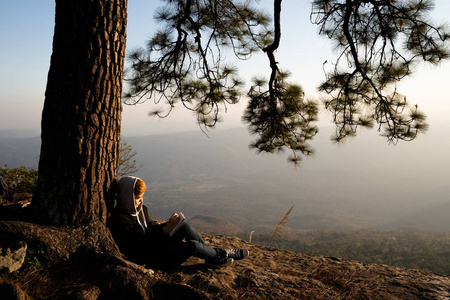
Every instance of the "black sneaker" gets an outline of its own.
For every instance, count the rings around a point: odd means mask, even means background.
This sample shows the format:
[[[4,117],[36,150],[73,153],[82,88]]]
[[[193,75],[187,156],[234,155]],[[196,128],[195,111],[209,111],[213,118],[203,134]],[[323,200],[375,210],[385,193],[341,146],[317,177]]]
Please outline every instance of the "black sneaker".
[[[229,258],[231,258],[235,260],[240,260],[245,258],[249,255],[249,251],[246,249],[227,249],[226,251],[228,259]]]
[[[205,258],[205,263],[210,265],[219,266],[220,266],[224,267],[229,265],[234,262],[233,258],[225,257],[224,258],[206,259]]]

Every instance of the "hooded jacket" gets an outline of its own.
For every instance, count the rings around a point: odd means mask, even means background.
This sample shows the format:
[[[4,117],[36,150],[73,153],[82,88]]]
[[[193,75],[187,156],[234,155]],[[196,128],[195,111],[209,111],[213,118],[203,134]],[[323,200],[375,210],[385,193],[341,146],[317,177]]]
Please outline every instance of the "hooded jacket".
[[[137,177],[128,176],[120,179],[117,184],[117,194],[116,199],[117,203],[111,218],[109,227],[114,239],[120,250],[127,258],[134,262],[141,264],[146,264],[154,258],[154,254],[163,249],[168,244],[170,239],[169,235],[164,233],[163,228],[164,224],[159,224],[155,221],[150,219],[146,206],[142,205],[140,209],[136,210],[135,206],[134,189]]]
[[[124,213],[136,218],[144,233],[147,228],[147,222],[142,204],[138,211],[135,205],[135,197],[134,190],[136,182],[138,178],[137,177],[127,176],[129,177],[124,177],[117,182],[118,193],[116,198],[117,204],[116,208]]]

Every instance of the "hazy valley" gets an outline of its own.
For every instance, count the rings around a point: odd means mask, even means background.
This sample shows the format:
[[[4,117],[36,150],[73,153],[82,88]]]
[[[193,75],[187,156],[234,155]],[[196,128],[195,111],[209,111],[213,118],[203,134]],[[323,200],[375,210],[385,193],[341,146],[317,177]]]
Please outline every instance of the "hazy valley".
[[[182,211],[199,229],[208,233],[236,235],[247,241],[252,230],[254,242],[271,245],[304,253],[330,255],[363,261],[423,268],[450,274],[450,267],[441,262],[450,260],[448,236],[450,229],[450,187],[448,180],[450,140],[443,138],[446,128],[439,128],[413,142],[390,146],[375,132],[362,132],[357,138],[338,146],[329,141],[331,128],[324,128],[313,142],[317,155],[303,160],[301,168],[296,170],[286,161],[287,153],[280,155],[257,155],[247,147],[251,139],[245,128],[211,131],[207,136],[200,131],[124,138],[137,154],[136,159],[143,167],[136,175],[144,179],[148,184],[145,202],[154,218],[165,219],[174,211]],[[0,135],[0,164],[15,167],[23,165],[37,169],[40,138],[18,138],[4,137]],[[266,235],[292,206],[294,207],[286,224],[288,231],[284,240],[275,242]]]
[[[296,170],[286,161],[287,153],[279,155],[257,155],[248,146],[251,138],[244,127],[227,130],[210,132],[207,136],[200,131],[124,138],[137,154],[136,159],[143,167],[136,175],[149,182],[149,189],[145,197],[145,202],[154,217],[164,219],[173,211],[183,211],[188,218],[198,215],[206,215],[223,218],[246,231],[268,231],[294,205],[288,225],[293,230],[329,229],[340,230],[352,230],[369,228],[395,229],[404,227],[442,231],[450,231],[450,187],[448,175],[450,160],[445,154],[450,148],[449,139],[439,139],[439,133],[431,133],[413,142],[390,146],[374,132],[363,132],[356,138],[341,146],[334,145],[329,139],[331,132],[329,128],[322,129],[312,144],[316,150],[316,156],[303,160],[301,168]],[[31,138],[0,138],[0,164],[15,167],[23,165],[37,169],[39,150],[39,137]],[[431,165],[427,160],[440,158],[444,159]]]

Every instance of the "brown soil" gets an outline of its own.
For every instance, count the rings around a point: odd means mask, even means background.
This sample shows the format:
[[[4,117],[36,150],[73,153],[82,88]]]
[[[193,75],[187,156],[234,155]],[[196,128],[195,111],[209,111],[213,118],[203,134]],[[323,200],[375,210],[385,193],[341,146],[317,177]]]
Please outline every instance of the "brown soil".
[[[100,233],[109,235],[95,226],[76,230],[47,227],[24,222],[0,221],[1,236],[15,237],[25,240],[32,249],[44,249],[48,259],[37,269],[29,265],[12,274],[0,276],[0,292],[6,288],[19,290],[12,299],[23,299],[18,296],[20,292],[34,299],[450,299],[450,277],[422,271],[406,269],[384,265],[364,264],[359,262],[330,257],[310,256],[248,243],[235,237],[205,235],[205,241],[214,247],[231,248],[249,248],[250,257],[223,268],[206,266],[200,259],[191,258],[177,270],[165,271],[157,271],[153,274],[141,266],[133,264],[122,258],[116,249],[106,247],[108,238],[97,238]]]
[[[106,226],[97,223],[78,228],[45,226],[23,221],[17,221],[17,215],[26,215],[21,213],[23,205],[15,203],[19,206],[0,206],[0,243],[10,240],[26,242],[28,249],[26,262],[22,268],[11,274],[0,274],[0,299],[7,299],[409,299],[450,299],[450,277],[433,273],[383,265],[369,264],[337,258],[306,255],[248,243],[238,238],[218,235],[204,235],[205,241],[213,247],[228,248],[247,248],[250,252],[249,257],[224,268],[207,266],[200,259],[191,258],[177,270],[149,270],[128,261],[120,254]]]

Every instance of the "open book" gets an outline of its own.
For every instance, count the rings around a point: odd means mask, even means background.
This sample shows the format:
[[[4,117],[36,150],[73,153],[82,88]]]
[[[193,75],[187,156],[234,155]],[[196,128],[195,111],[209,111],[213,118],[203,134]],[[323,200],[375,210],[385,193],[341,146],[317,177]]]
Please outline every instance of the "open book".
[[[183,223],[185,221],[185,217],[182,212],[180,212],[178,213],[179,217],[180,217],[178,222],[174,229],[169,232],[169,235],[172,237]]]

